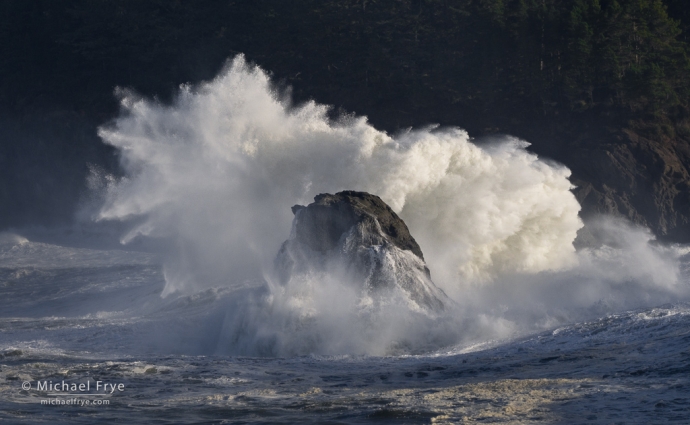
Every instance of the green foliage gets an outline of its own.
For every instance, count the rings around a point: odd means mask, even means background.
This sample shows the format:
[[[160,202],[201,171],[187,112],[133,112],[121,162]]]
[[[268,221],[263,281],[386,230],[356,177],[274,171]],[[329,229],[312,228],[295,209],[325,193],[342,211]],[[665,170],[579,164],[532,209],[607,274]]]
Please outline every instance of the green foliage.
[[[4,109],[20,110],[51,103],[71,103],[76,110],[112,110],[112,90],[115,85],[132,86],[148,94],[168,97],[179,83],[212,77],[225,59],[241,52],[295,86],[298,94],[344,105],[367,113],[383,111],[414,115],[431,110],[442,118],[445,110],[478,116],[492,111],[522,119],[604,111],[622,122],[635,117],[670,118],[688,106],[690,67],[679,21],[670,18],[663,0],[325,0],[187,1],[81,0],[49,1],[5,0],[0,7],[0,74],[0,100]],[[684,0],[666,0],[676,17],[688,17]]]
[[[678,104],[685,90],[683,78],[689,70],[686,47],[676,39],[680,33],[676,22],[668,18],[664,6],[660,0],[639,0],[617,1],[579,0],[571,13],[569,41],[576,53],[574,62],[568,67],[567,93],[571,100],[589,106],[594,106],[598,103],[622,105],[633,111],[645,111],[657,114]]]

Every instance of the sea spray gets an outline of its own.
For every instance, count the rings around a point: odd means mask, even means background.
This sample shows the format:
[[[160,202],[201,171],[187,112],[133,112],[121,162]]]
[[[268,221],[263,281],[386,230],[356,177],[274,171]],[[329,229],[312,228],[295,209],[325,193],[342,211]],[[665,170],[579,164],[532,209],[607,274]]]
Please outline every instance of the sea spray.
[[[518,271],[533,272],[569,267],[576,260],[572,241],[582,225],[577,215],[580,207],[570,191],[569,169],[542,161],[524,149],[528,144],[511,137],[489,146],[476,146],[463,129],[431,127],[391,136],[372,127],[365,118],[347,117],[334,123],[327,118],[328,107],[311,102],[294,108],[274,90],[262,69],[248,65],[239,55],[218,78],[197,87],[183,86],[171,107],[141,98],[128,91],[119,91],[124,112],[112,125],[100,129],[101,138],[119,149],[126,178],[110,189],[99,219],[123,219],[137,215],[146,219],[124,239],[128,240],[139,234],[172,238],[177,252],[168,267],[183,264],[184,271],[171,272],[167,292],[195,290],[208,285],[228,284],[261,277],[290,230],[290,205],[309,202],[315,195],[350,189],[377,194],[405,220],[419,240],[441,287]]]
[[[119,118],[99,130],[104,141],[118,148],[125,177],[101,186],[105,201],[96,218],[132,222],[132,230],[121,238],[126,243],[142,235],[165,240],[165,296],[180,319],[173,338],[158,330],[156,337],[163,351],[175,350],[174,340],[198,341],[201,352],[260,355],[419,353],[455,344],[467,344],[513,336],[612,311],[688,298],[687,278],[679,273],[680,251],[653,244],[649,233],[605,219],[598,233],[615,235],[577,253],[572,243],[583,224],[578,216],[579,205],[570,191],[569,169],[527,152],[527,143],[508,136],[478,145],[462,129],[430,127],[390,135],[371,126],[364,117],[347,116],[335,121],[328,119],[328,107],[311,102],[296,106],[274,89],[266,73],[237,56],[215,80],[197,86],[183,85],[171,106],[142,98],[128,90],[118,90],[123,110]],[[371,305],[336,276],[306,276],[285,286],[272,279],[275,255],[290,233],[292,204],[308,204],[318,193],[334,193],[343,190],[364,191],[378,195],[405,221],[423,251],[435,282],[454,300],[454,306],[435,319],[409,310],[400,299]],[[183,306],[208,296],[215,297],[205,315],[186,316]]]

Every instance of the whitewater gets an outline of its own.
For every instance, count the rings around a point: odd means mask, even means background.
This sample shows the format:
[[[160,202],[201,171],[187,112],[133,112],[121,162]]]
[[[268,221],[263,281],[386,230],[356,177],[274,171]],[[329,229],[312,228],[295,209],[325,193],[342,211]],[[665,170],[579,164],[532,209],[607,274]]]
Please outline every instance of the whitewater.
[[[122,108],[118,117],[100,127],[100,138],[119,152],[122,176],[92,166],[78,224],[69,229],[14,229],[0,234],[0,419],[12,423],[91,423],[95,421],[148,423],[686,423],[690,413],[690,248],[659,243],[648,230],[608,216],[582,222],[567,168],[529,152],[527,142],[508,136],[475,141],[463,129],[432,126],[389,134],[373,127],[364,116],[349,115],[333,118],[328,107],[313,101],[297,106],[273,84],[267,73],[238,56],[212,82],[182,86],[171,105],[142,97],[130,90],[117,89]],[[286,283],[274,278],[276,255],[293,230],[291,206],[309,204],[316,195],[344,190],[366,191],[382,198],[405,222],[423,252],[434,282],[452,300],[442,312],[421,311],[396,298],[374,302],[357,288],[344,284],[339,276],[307,275]],[[124,389],[107,395],[81,396],[100,405],[41,404],[41,400],[70,400],[36,387],[41,381],[122,384]]]

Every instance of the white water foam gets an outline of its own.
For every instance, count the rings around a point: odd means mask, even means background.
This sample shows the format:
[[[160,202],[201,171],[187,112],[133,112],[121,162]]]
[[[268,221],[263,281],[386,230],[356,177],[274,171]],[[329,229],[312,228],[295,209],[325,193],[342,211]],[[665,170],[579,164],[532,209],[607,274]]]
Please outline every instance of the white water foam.
[[[201,267],[224,268],[223,279],[238,280],[254,277],[269,264],[291,228],[290,205],[310,202],[315,194],[351,189],[377,194],[405,219],[427,256],[440,284],[448,286],[462,279],[484,278],[516,271],[535,272],[562,268],[575,262],[573,239],[582,225],[577,216],[579,205],[570,191],[569,169],[542,161],[524,149],[528,144],[509,137],[493,146],[477,147],[463,130],[427,128],[392,137],[368,124],[365,118],[348,118],[336,123],[327,120],[327,107],[313,102],[293,108],[286,99],[280,99],[263,70],[247,65],[240,55],[216,80],[195,88],[184,86],[172,107],[139,98],[131,92],[120,91],[124,112],[114,125],[100,129],[101,138],[119,149],[127,176],[111,191],[99,219],[121,219],[137,215],[147,219],[124,238],[126,242],[138,234],[172,236],[177,240],[180,257],[175,261],[208,263]],[[177,281],[171,277],[169,292],[204,282]]]
[[[371,126],[364,117],[344,117],[335,122],[327,118],[328,107],[311,102],[296,107],[273,88],[267,74],[238,56],[215,80],[195,87],[183,86],[173,105],[163,105],[120,89],[123,112],[113,123],[100,129],[101,138],[118,149],[126,178],[103,185],[106,202],[95,218],[102,220],[130,220],[137,223],[123,239],[125,243],[142,235],[168,240],[165,268],[166,286],[163,295],[185,296],[212,287],[235,287],[268,280],[268,293],[232,298],[217,346],[234,353],[354,353],[385,354],[392,349],[448,343],[506,337],[518,332],[557,325],[597,308],[606,310],[658,303],[687,296],[687,285],[678,273],[678,252],[650,245],[650,234],[607,221],[593,225],[615,236],[598,247],[576,252],[573,242],[583,224],[578,217],[579,205],[571,192],[570,170],[526,151],[527,143],[510,137],[479,146],[462,129],[429,127],[392,136]],[[406,222],[424,253],[435,283],[457,301],[458,307],[445,319],[420,318],[394,302],[375,311],[363,304],[359,295],[333,281],[307,281],[284,288],[269,281],[274,257],[290,231],[292,204],[308,204],[316,194],[350,189],[379,194]]]

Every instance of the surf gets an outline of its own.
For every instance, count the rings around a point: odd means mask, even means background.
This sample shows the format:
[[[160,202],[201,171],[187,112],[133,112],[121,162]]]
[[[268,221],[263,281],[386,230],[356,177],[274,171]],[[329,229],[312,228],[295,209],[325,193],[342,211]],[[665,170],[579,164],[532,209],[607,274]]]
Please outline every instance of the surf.
[[[313,101],[294,106],[287,94],[276,89],[266,72],[237,55],[214,80],[196,85],[183,85],[171,105],[141,97],[131,90],[117,90],[122,108],[119,117],[99,129],[102,140],[118,149],[124,177],[116,178],[95,169],[92,177],[103,201],[93,220],[127,223],[131,228],[120,240],[125,244],[144,238],[161,240],[165,286],[161,297],[189,297],[213,288],[237,293],[227,298],[217,345],[231,354],[250,354],[255,350],[277,354],[381,354],[427,350],[471,340],[503,338],[621,309],[655,305],[688,297],[688,283],[679,270],[683,250],[655,243],[652,233],[611,218],[594,219],[584,229],[567,167],[531,153],[527,142],[507,136],[477,142],[460,128],[443,128],[433,125],[392,134],[375,129],[366,118],[352,115],[329,119],[329,107]],[[337,276],[306,278],[299,285],[290,287],[272,282],[276,255],[292,229],[292,204],[307,204],[318,194],[352,190],[376,194],[402,218],[421,247],[435,283],[453,300],[454,309],[433,320],[386,302],[374,310],[361,309],[361,296],[340,283]],[[575,249],[577,234],[590,234],[588,245]]]

